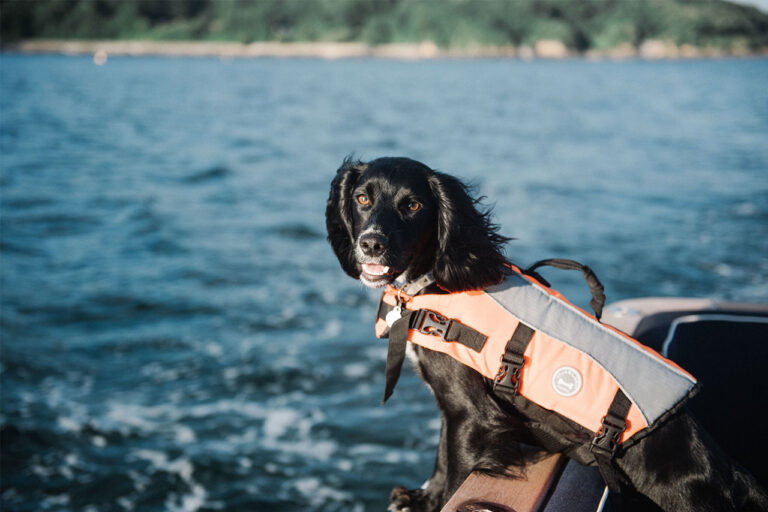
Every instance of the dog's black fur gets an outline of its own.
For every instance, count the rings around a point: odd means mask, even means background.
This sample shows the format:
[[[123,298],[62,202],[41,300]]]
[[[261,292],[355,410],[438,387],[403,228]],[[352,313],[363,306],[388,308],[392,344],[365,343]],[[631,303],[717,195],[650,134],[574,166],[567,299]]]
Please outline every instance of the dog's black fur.
[[[346,158],[332,183],[326,211],[328,238],[345,272],[370,287],[384,286],[403,273],[410,280],[432,270],[438,285],[429,292],[481,289],[503,280],[507,261],[501,249],[508,239],[498,234],[498,227],[491,222],[488,211],[481,211],[463,182],[407,158],[381,158],[367,163]],[[443,419],[434,473],[424,490],[393,489],[389,510],[419,512],[440,510],[470,472],[477,470],[493,475],[523,475],[525,464],[536,457],[524,447],[537,444],[522,415],[491,393],[488,379],[446,355],[409,344],[417,359],[416,369],[433,391]],[[620,454],[616,462],[630,484],[624,495],[628,509],[686,511],[768,510],[768,497],[755,480],[724,456],[688,414],[681,410],[659,426],[657,430]]]

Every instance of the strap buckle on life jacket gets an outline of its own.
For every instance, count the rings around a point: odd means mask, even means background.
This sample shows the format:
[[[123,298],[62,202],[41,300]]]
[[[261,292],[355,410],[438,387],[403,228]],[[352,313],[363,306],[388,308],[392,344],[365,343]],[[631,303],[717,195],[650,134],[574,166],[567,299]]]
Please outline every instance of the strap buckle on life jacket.
[[[494,380],[493,389],[495,391],[499,388],[513,396],[517,394],[518,389],[520,382],[520,373],[525,363],[524,354],[535,332],[531,327],[521,322],[519,322],[506,346],[497,375]]]
[[[415,323],[414,328],[421,333],[440,337],[446,339],[448,331],[450,331],[453,320],[445,317],[436,312],[422,308],[418,313]]]
[[[619,444],[622,433],[626,430],[626,423],[624,418],[620,418],[611,414],[607,414],[602,420],[600,428],[592,440],[592,450],[601,450],[609,452],[611,456],[615,455],[617,449]]]
[[[513,395],[516,395],[520,381],[520,373],[524,363],[524,358],[522,354],[514,353],[509,351],[504,354],[497,376],[495,377],[493,386],[494,392],[499,386]]]
[[[632,403],[620,387],[616,392],[609,408],[601,422],[601,426],[593,438],[590,449],[595,458],[599,471],[609,490],[609,495],[612,501],[612,509],[623,510],[622,483],[628,481],[613,460],[618,449],[622,433],[627,429],[626,417]]]
[[[606,455],[606,452],[610,453],[611,458],[615,454],[620,442],[621,435],[627,429],[626,417],[631,406],[631,402],[624,392],[619,387],[606,414],[602,420],[600,429],[596,433],[591,444],[591,450],[597,455]]]
[[[410,328],[415,330],[423,334],[440,337],[443,341],[450,342],[457,342],[477,352],[481,351],[487,339],[486,335],[468,326],[463,324],[458,320],[448,318],[432,310],[426,309],[420,309],[411,317]]]

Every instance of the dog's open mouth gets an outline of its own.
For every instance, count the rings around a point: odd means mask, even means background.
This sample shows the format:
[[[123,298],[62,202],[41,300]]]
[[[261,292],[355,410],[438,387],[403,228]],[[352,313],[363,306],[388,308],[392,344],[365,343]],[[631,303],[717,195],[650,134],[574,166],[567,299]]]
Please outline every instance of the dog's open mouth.
[[[361,277],[366,284],[381,286],[388,282],[393,274],[391,267],[385,265],[369,263],[361,264]]]

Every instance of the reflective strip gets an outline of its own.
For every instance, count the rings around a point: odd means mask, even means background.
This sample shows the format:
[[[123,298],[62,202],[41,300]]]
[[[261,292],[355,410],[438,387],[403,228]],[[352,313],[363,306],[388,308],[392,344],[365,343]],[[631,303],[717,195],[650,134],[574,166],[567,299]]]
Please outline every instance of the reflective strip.
[[[550,294],[543,288],[533,284],[520,275],[514,274],[509,276],[501,283],[485,290],[487,295],[527,325],[586,354],[613,377],[624,392],[637,407],[648,425],[653,424],[660,416],[687,396],[696,383],[695,379],[686,372],[649,349],[645,349],[637,342],[599,323],[571,304]]]

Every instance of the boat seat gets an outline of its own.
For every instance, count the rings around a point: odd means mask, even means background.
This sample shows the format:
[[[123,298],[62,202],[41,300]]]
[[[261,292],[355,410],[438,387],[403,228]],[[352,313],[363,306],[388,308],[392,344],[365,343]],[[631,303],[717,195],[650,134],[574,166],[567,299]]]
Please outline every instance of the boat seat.
[[[700,391],[688,404],[689,410],[722,449],[748,470],[764,485],[768,485],[768,467],[764,464],[768,449],[760,447],[768,435],[768,430],[763,409],[768,402],[768,386],[765,381],[768,362],[768,317],[705,313],[680,317],[673,322],[662,348],[662,354],[676,362],[696,377],[702,385]]]

